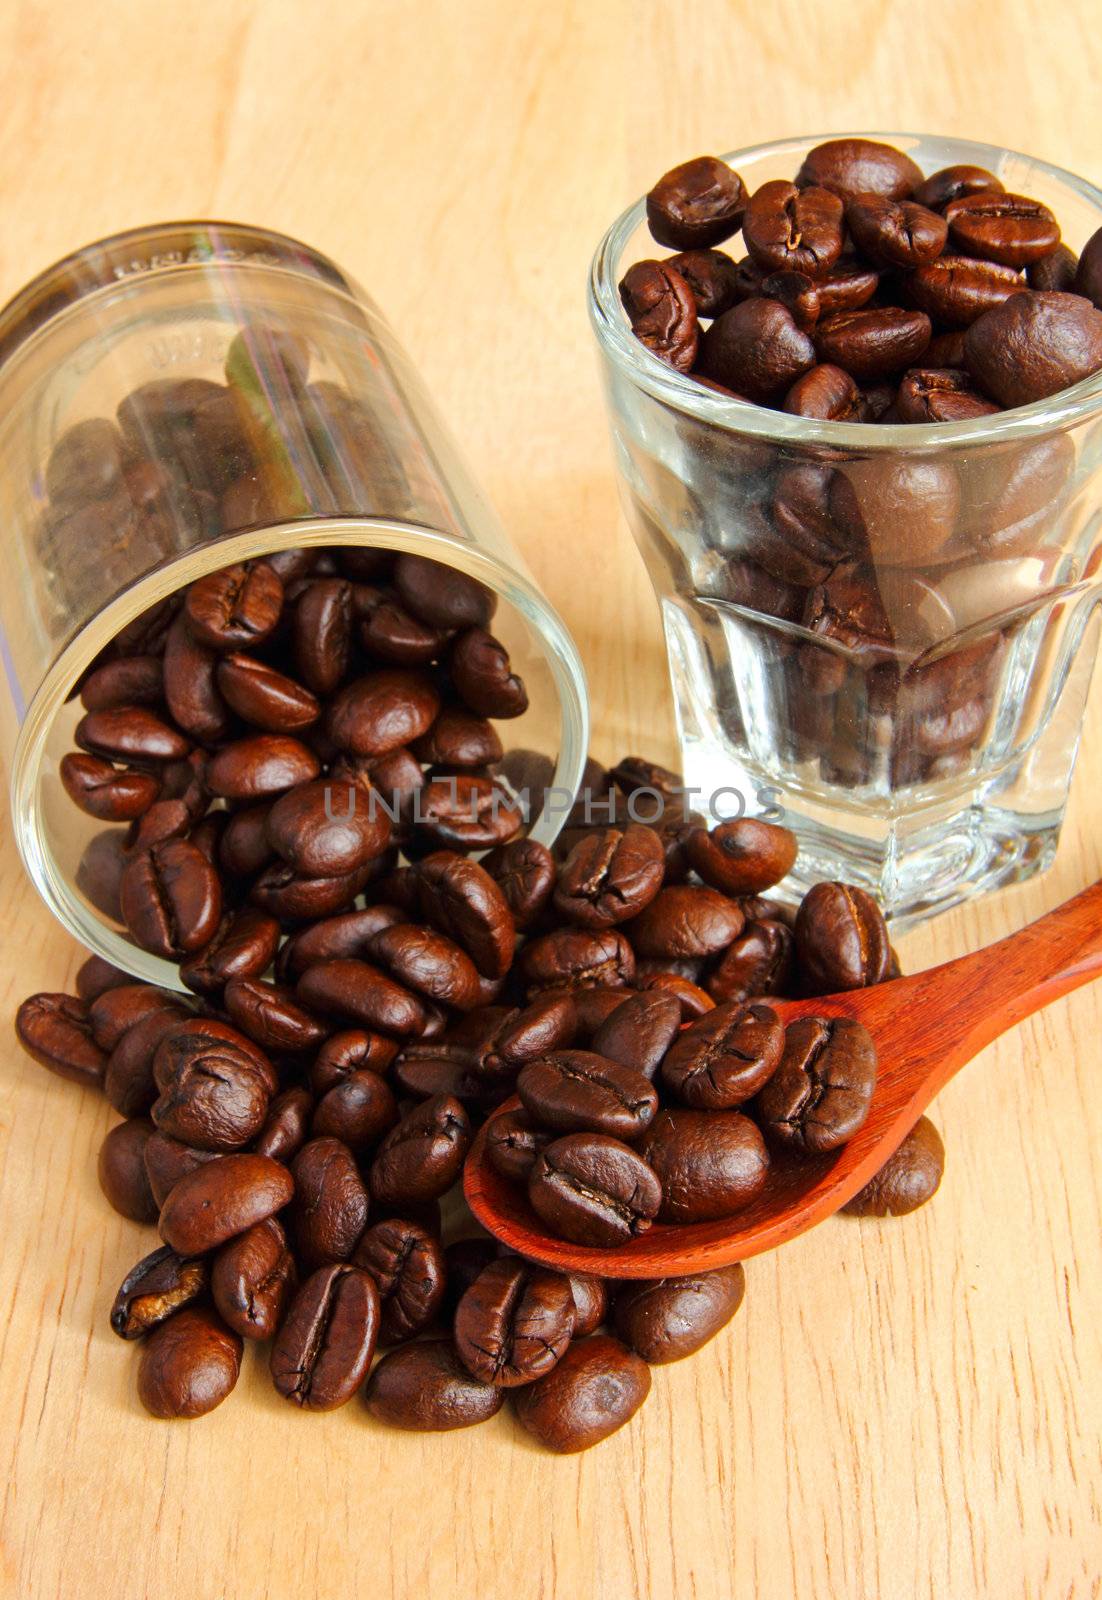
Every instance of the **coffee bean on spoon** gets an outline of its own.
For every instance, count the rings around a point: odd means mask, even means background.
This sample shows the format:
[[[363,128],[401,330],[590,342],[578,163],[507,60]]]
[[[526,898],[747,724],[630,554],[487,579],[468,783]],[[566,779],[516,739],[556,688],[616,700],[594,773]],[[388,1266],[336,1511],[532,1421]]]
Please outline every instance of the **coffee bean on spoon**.
[[[559,1236],[580,1244],[606,1247],[620,1245],[647,1230],[658,1213],[662,1195],[659,1179],[647,1162],[628,1145],[615,1138],[596,1133],[576,1133],[555,1140],[538,1155],[528,1178],[528,1197],[536,1213]]]
[[[658,1096],[650,1081],[640,1072],[585,1050],[564,1050],[550,1053],[524,1067],[517,1080],[517,1090],[525,1109],[537,1124],[562,1132],[588,1132],[601,1133],[630,1142],[645,1130],[657,1112]]]
[[[780,1065],[757,1097],[755,1114],[770,1140],[778,1146],[816,1155],[838,1148],[856,1133],[867,1117],[875,1087],[877,1063],[875,1044],[864,1026],[847,1018],[824,1019],[811,1017],[788,1024]]]
[[[638,1152],[655,1173],[662,1193],[657,1216],[661,1222],[688,1223],[720,1219],[735,1215],[760,1194],[768,1182],[769,1156],[762,1135],[752,1119],[738,1111],[709,1112],[696,1110],[662,1109],[638,1144]]]
[[[666,1055],[661,1068],[663,1085],[683,1104],[703,1110],[728,1110],[744,1104],[762,1088],[780,1064],[785,1039],[784,1028],[776,1013],[767,1005],[732,1002],[714,1008],[684,1030]]]

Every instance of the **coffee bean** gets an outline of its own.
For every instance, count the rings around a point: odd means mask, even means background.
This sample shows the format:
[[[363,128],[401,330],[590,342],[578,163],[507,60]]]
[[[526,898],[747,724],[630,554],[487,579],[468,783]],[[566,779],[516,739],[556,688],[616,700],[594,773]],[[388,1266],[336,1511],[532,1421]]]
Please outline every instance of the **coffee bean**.
[[[431,925],[464,947],[480,973],[491,978],[504,976],[510,968],[515,948],[515,925],[507,897],[485,866],[469,860],[453,851],[438,851],[425,857],[417,868],[416,883],[420,910]],[[549,871],[549,861],[537,856],[537,873],[542,878]],[[515,846],[501,846],[502,851],[523,850],[533,842],[527,841]]]
[[[537,919],[547,904],[553,892],[556,874],[554,859],[546,846],[534,839],[522,839],[493,848],[477,865],[492,878],[500,890],[516,928],[525,930]],[[422,862],[420,871],[424,874],[427,862]],[[470,949],[478,964],[477,953]]]
[[[769,274],[762,281],[760,291],[763,296],[779,301],[790,313],[797,326],[804,331],[810,330],[818,319],[821,309],[819,290],[813,277],[802,271],[786,268]]]
[[[149,1335],[142,1347],[137,1379],[139,1400],[151,1415],[161,1418],[192,1418],[204,1415],[220,1404],[234,1388],[239,1373],[242,1345],[240,1338],[228,1330],[212,1310],[190,1306],[178,1311]]]
[[[412,743],[412,751],[417,759],[429,765],[460,769],[481,768],[500,762],[504,753],[501,740],[491,722],[459,707],[443,707],[428,733]]]
[[[112,822],[130,821],[144,814],[156,800],[161,788],[160,780],[151,774],[134,769],[119,769],[103,758],[73,752],[63,757],[59,767],[59,774],[66,792],[72,801],[88,814],[100,820]]]
[[[676,250],[697,250],[720,243],[740,229],[747,201],[746,190],[739,175],[716,157],[702,156],[681,164],[663,175],[648,194],[646,204],[648,224],[653,237],[659,243]]]
[[[645,260],[631,266],[619,285],[620,296],[636,337],[652,354],[682,372],[690,372],[695,361],[699,343],[698,312],[695,298],[689,283],[669,261]]]
[[[88,501],[107,500],[117,491],[122,474],[124,444],[116,427],[107,419],[91,418],[69,428],[59,437],[50,454],[45,471],[45,483],[50,500],[55,504],[68,501],[78,505]]]
[[[162,1091],[152,1108],[152,1120],[160,1131],[195,1148],[224,1152],[242,1148],[261,1131],[268,1111],[271,1077],[260,1069],[251,1052],[220,1040],[170,1034],[157,1049],[172,1062],[170,1074],[163,1082]]]
[[[961,496],[960,481],[952,461],[902,454],[847,461],[832,477],[829,510],[851,544],[863,544],[874,560],[892,566],[918,565],[940,555],[952,537],[959,512]]]
[[[661,1110],[639,1143],[639,1154],[653,1169],[661,1188],[661,1203],[657,1214],[660,1222],[691,1223],[730,1217],[743,1209],[761,1193],[768,1180],[769,1156],[758,1128],[750,1118],[735,1111],[665,1110]]]
[[[224,872],[233,877],[250,878],[263,869],[273,859],[274,853],[267,837],[266,824],[270,803],[264,802],[259,804],[243,806],[232,814],[218,844],[218,861]]]
[[[840,312],[820,319],[814,332],[814,347],[818,361],[842,367],[861,383],[873,382],[917,363],[927,348],[931,335],[930,319],[923,312],[894,306],[883,306]]]
[[[677,271],[688,285],[699,317],[712,318],[722,314],[741,298],[736,265],[731,257],[713,248],[684,251],[669,258],[663,265]]]
[[[1041,203],[1020,195],[984,191],[961,194],[944,206],[944,216],[955,248],[963,253],[1015,268],[1023,267],[1050,253],[1060,243],[1060,228],[1051,211]]]
[[[675,996],[658,992],[634,994],[615,1008],[596,1030],[591,1041],[592,1051],[607,1060],[635,1070],[648,1080],[653,1078],[667,1050],[677,1034],[681,1021],[681,1003]]]
[[[402,985],[395,982],[374,966],[358,960],[338,959],[319,963],[308,968],[296,984],[296,994],[308,1007],[325,1015],[340,1017],[384,1033],[400,1035],[421,1034],[426,1020],[426,1010],[422,1001]]]
[[[142,1337],[206,1292],[208,1277],[207,1263],[201,1258],[183,1258],[167,1246],[161,1246],[138,1262],[124,1279],[115,1297],[110,1315],[111,1329],[121,1338],[131,1340]]]
[[[168,1194],[181,1177],[197,1168],[220,1158],[218,1152],[197,1150],[156,1130],[145,1144],[144,1159],[153,1197],[158,1206],[162,1206]]]
[[[275,919],[247,906],[242,910],[225,915],[211,941],[180,965],[180,977],[188,988],[201,995],[218,996],[228,983],[236,979],[258,978],[270,965],[275,956],[281,935],[280,925]]]
[[[154,1081],[159,1091],[168,1089],[180,1073],[190,1068],[198,1061],[210,1060],[214,1068],[221,1056],[250,1064],[270,1095],[278,1086],[277,1074],[269,1058],[250,1038],[217,1018],[189,1015],[166,1034],[157,1048],[153,1062]]]
[[[758,404],[779,398],[816,361],[816,347],[808,333],[799,328],[788,309],[776,300],[757,297],[742,302],[713,321],[700,343],[699,371]]]
[[[557,1234],[576,1243],[604,1247],[619,1245],[647,1230],[660,1209],[661,1190],[658,1178],[642,1157],[621,1141],[601,1134],[579,1133],[557,1139],[539,1154],[528,1178],[528,1197],[536,1213]]]
[[[687,885],[664,888],[644,911],[629,924],[626,930],[637,955],[657,958],[707,956],[725,948],[741,931],[744,920],[741,909],[725,895],[705,886]]]
[[[430,679],[412,669],[382,669],[355,680],[339,692],[330,704],[326,720],[328,734],[340,749],[360,756],[380,756],[407,744],[428,731],[440,710],[439,696]]]
[[[626,986],[634,978],[635,965],[633,951],[624,935],[615,929],[599,931],[560,929],[527,942],[520,956],[520,973],[527,985],[530,998],[542,990],[554,988],[575,989]]]
[[[872,193],[896,200],[907,200],[923,184],[923,175],[915,163],[902,152],[886,144],[864,138],[844,138],[824,142],[808,152],[796,176],[796,184],[803,188],[815,185],[824,187],[846,199],[860,193]]]
[[[726,1327],[740,1307],[745,1293],[745,1274],[740,1262],[732,1266],[694,1275],[626,1283],[617,1294],[613,1327],[624,1343],[649,1364],[665,1364],[694,1354]]]
[[[380,1310],[377,1290],[369,1273],[344,1262],[321,1267],[302,1284],[295,1296],[272,1349],[270,1365],[276,1391],[296,1405],[312,1411],[330,1411],[350,1401],[367,1376],[378,1333]]]
[[[718,1002],[744,1002],[752,997],[785,993],[789,987],[793,967],[794,941],[792,931],[783,923],[769,919],[748,920],[742,932],[724,951],[706,981],[708,993]]]
[[[365,1152],[399,1121],[398,1107],[391,1089],[377,1071],[362,1069],[350,1073],[326,1091],[313,1111],[312,1131],[315,1136],[326,1136],[338,1139],[355,1154]]]
[[[513,673],[508,653],[498,640],[481,628],[471,628],[459,634],[449,651],[448,664],[456,690],[468,708],[480,716],[507,719],[522,715],[528,709],[528,695],[521,678]]]
[[[1076,281],[1080,260],[1066,244],[1060,244],[1051,252],[1029,265],[1026,272],[1026,280],[1031,289],[1042,291],[1076,292]]]
[[[560,1132],[595,1132],[631,1142],[651,1123],[658,1106],[658,1095],[647,1078],[641,1073],[584,1050],[562,1050],[550,1054],[525,1066],[517,1079],[517,1089],[525,1109],[536,1123]]]
[[[194,739],[211,743],[219,743],[228,737],[233,726],[233,719],[217,688],[216,677],[217,653],[194,639],[182,614],[174,622],[168,632],[164,656],[164,696],[170,713],[177,726]]]
[[[94,1041],[88,1010],[84,1003],[69,995],[44,993],[32,996],[22,1002],[16,1016],[16,1033],[23,1048],[37,1062],[56,1074],[90,1086],[98,1087],[103,1083],[107,1057]]]
[[[879,270],[853,256],[844,254],[826,275],[815,281],[820,317],[826,317],[842,311],[855,310],[866,304],[877,291],[881,275]]]
[[[434,627],[453,629],[471,626],[486,627],[492,619],[496,606],[496,595],[481,582],[457,569],[436,561],[409,553],[402,553],[396,559],[393,577],[395,586],[407,606],[421,620]]]
[[[78,723],[74,733],[75,742],[90,754],[119,761],[160,762],[184,758],[190,750],[189,741],[154,712],[141,704],[87,713]]]
[[[411,1338],[431,1324],[443,1302],[446,1278],[444,1255],[438,1239],[416,1224],[400,1220],[386,1220],[368,1229],[359,1241],[353,1258],[356,1265],[370,1274],[377,1287],[381,1309],[379,1336],[382,1343],[397,1343]]]
[[[293,1086],[275,1097],[270,1103],[265,1123],[252,1146],[253,1152],[287,1164],[305,1142],[314,1108],[314,1097],[304,1086]]]
[[[278,623],[283,604],[283,587],[277,576],[264,561],[249,567],[241,564],[228,567],[200,579],[189,588],[185,604],[187,623],[195,639],[215,651],[224,652],[251,647],[267,638]]]
[[[320,1048],[310,1071],[310,1084],[315,1094],[322,1096],[360,1071],[365,1070],[381,1075],[385,1073],[398,1053],[399,1047],[397,1041],[367,1030],[349,1030],[331,1035]]]
[[[350,663],[353,632],[353,600],[351,583],[339,578],[320,578],[309,582],[295,601],[292,628],[293,655],[297,674],[314,694],[320,697],[333,694],[345,677]]]
[[[845,221],[854,242],[862,253],[876,263],[910,269],[932,260],[942,253],[948,233],[948,223],[944,217],[917,202],[893,200],[877,194],[860,194],[850,198],[845,208]]]
[[[265,734],[236,741],[219,750],[207,767],[206,780],[212,794],[234,801],[250,801],[277,795],[316,778],[320,769],[317,758],[307,746],[295,738],[276,734]]]
[[[557,1137],[551,1130],[536,1126],[526,1112],[518,1110],[494,1117],[489,1124],[486,1148],[487,1160],[500,1175],[514,1182],[526,1183],[538,1155]]]
[[[909,1214],[932,1198],[940,1184],[944,1168],[945,1151],[939,1132],[929,1118],[922,1116],[900,1146],[874,1176],[842,1209],[847,1213],[858,1216],[889,1217]]]
[[[575,1320],[575,1307],[569,1278],[535,1267],[513,1256],[490,1263],[461,1298],[455,1317],[454,1335],[457,1354],[472,1375],[483,1382],[508,1389],[530,1383],[547,1374],[563,1356],[572,1336]]]
[[[1015,269],[961,255],[947,254],[919,268],[907,278],[907,292],[914,305],[938,322],[953,328],[966,328],[985,312],[1024,290],[1025,285]],[[926,356],[932,366],[936,362],[932,343]]]
[[[461,1104],[453,1096],[439,1095],[420,1105],[401,1120],[384,1139],[369,1170],[371,1195],[380,1205],[393,1207],[433,1200],[445,1193],[459,1175],[471,1139],[470,1121]]]
[[[416,992],[458,1010],[467,1010],[479,1003],[480,983],[478,972],[471,959],[457,943],[441,934],[412,924],[399,924],[381,930],[371,942],[371,957],[391,976]]]
[[[868,1115],[876,1081],[877,1058],[875,1045],[864,1025],[847,1018],[824,1019],[811,1017],[789,1024],[780,1066],[756,1099],[755,1114],[770,1140],[779,1146],[814,1155],[840,1147],[856,1133]]]
[[[518,1390],[512,1399],[518,1422],[545,1447],[561,1455],[589,1449],[627,1424],[639,1409],[650,1391],[650,1374],[646,1363],[614,1338],[600,1333],[572,1344],[554,1370],[541,1380]]]
[[[290,677],[247,654],[233,653],[219,658],[215,675],[217,688],[225,703],[245,721],[267,733],[290,734],[316,723],[321,713],[320,705],[314,694]]]
[[[951,202],[964,195],[984,192],[1001,194],[1004,186],[995,175],[980,167],[966,164],[956,164],[938,170],[923,181],[916,190],[913,198],[920,205],[939,211]]]
[[[314,1137],[301,1148],[290,1163],[295,1192],[290,1214],[290,1226],[298,1260],[307,1272],[326,1264],[349,1259],[367,1223],[369,1200],[350,1149],[335,1137]]]
[[[458,1357],[450,1340],[432,1339],[410,1344],[387,1353],[374,1368],[365,1390],[367,1408],[377,1421],[408,1430],[436,1432],[471,1426],[495,1415],[504,1403],[505,1389],[485,1384],[471,1376]]]
[[[1025,291],[986,312],[971,325],[965,339],[966,364],[983,392],[1003,406],[1014,407],[1048,397],[1102,369],[1102,314],[1079,295]]]
[[[75,986],[78,998],[87,1005],[112,988],[132,984],[131,975],[97,955],[91,955],[79,966],[75,979]]]
[[[662,1063],[662,1082],[683,1103],[696,1109],[721,1111],[738,1107],[753,1097],[772,1075],[780,1061],[784,1045],[784,1028],[775,1012],[767,1005],[733,1002],[715,1007],[683,1031]]]
[[[988,401],[974,388],[969,374],[965,371],[928,369],[908,371],[900,385],[895,402],[901,421],[919,423],[960,421],[996,413],[1000,408]]]
[[[781,881],[796,862],[797,840],[789,830],[755,818],[739,818],[719,824],[709,831],[694,829],[684,847],[691,866],[711,887],[733,896],[757,894]]]
[[[1079,259],[1074,287],[1075,293],[1090,300],[1096,309],[1102,309],[1102,226],[1093,233],[1084,247]]]
[[[890,942],[883,917],[873,898],[860,888],[840,883],[820,883],[805,895],[796,918],[795,939],[801,974],[808,994],[828,994],[884,982],[890,957]]]
[[[146,1117],[134,1117],[121,1122],[109,1131],[101,1146],[98,1159],[98,1177],[101,1190],[115,1210],[132,1221],[145,1224],[156,1223],[158,1210],[150,1188],[144,1162],[145,1147],[154,1128]]]
[[[246,1339],[260,1340],[272,1337],[279,1326],[295,1284],[295,1266],[282,1226],[276,1218],[270,1217],[223,1246],[215,1255],[211,1270],[211,1292],[218,1312],[233,1332]]]
[[[666,862],[661,841],[652,828],[630,823],[623,831],[615,828],[597,830],[575,845],[559,870],[553,903],[565,920],[586,928],[603,928],[627,920],[643,909],[660,890]]]
[[[253,884],[248,896],[254,904],[268,914],[284,922],[327,917],[343,911],[351,905],[377,872],[375,862],[371,861],[349,873],[336,876],[314,877],[299,875],[286,863],[275,862],[267,866]]]
[[[743,233],[748,251],[755,262],[768,271],[792,270],[804,273],[814,279],[828,272],[841,255],[843,240],[843,204],[837,196],[826,189],[810,186],[802,188],[783,180],[766,182],[751,196],[743,220]]]
[[[279,1211],[292,1200],[294,1184],[289,1170],[267,1157],[250,1154],[223,1155],[181,1176],[163,1202],[160,1221],[161,1238],[182,1255],[199,1255],[213,1249]]]
[[[855,422],[864,420],[864,405],[859,388],[849,374],[839,367],[824,363],[813,367],[795,382],[784,397],[781,408],[790,414],[830,421]]]

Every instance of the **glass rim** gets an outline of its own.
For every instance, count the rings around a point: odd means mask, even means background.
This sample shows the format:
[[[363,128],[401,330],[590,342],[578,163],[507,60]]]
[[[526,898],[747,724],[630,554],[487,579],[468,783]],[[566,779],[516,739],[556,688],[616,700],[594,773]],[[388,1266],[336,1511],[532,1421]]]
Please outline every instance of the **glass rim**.
[[[618,295],[618,264],[628,239],[645,219],[645,195],[622,212],[604,234],[591,261],[587,298],[591,324],[602,352],[646,394],[703,424],[774,443],[826,447],[864,454],[873,451],[930,451],[958,445],[971,447],[1030,438],[1070,427],[1102,408],[1102,370],[1048,398],[984,417],[950,423],[900,424],[836,422],[805,418],[718,394],[654,356],[632,333]],[[1009,157],[1031,163],[1055,181],[1070,187],[1095,209],[1102,225],[1102,189],[1076,174],[1024,152],[949,135],[874,130],[833,132],[768,141],[729,152],[720,158],[734,167],[762,156],[804,153],[818,144],[838,138],[865,138],[891,143],[905,149],[927,139],[942,138],[976,164],[991,166],[993,160]]]

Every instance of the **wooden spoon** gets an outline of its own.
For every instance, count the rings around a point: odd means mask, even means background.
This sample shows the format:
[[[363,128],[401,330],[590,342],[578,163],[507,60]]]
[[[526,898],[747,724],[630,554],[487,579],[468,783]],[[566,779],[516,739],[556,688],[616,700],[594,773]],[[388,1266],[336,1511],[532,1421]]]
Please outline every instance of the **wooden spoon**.
[[[787,1022],[804,1015],[847,1016],[861,1021],[873,1035],[879,1051],[878,1083],[868,1118],[856,1135],[840,1150],[809,1159],[775,1155],[767,1188],[751,1205],[728,1219],[685,1225],[655,1225],[622,1248],[600,1249],[570,1243],[549,1233],[529,1205],[525,1191],[497,1174],[486,1159],[487,1123],[474,1140],[464,1172],[464,1191],[470,1208],[482,1224],[507,1246],[548,1267],[614,1278],[657,1278],[718,1268],[782,1244],[835,1213],[864,1186],[894,1152],[939,1090],[975,1055],[1021,1020],[1093,978],[1102,968],[1102,883],[1097,883],[1047,915],[994,945],[921,973],[870,988],[802,1001],[769,1001]],[[499,1108],[498,1115],[520,1105],[515,1097]]]

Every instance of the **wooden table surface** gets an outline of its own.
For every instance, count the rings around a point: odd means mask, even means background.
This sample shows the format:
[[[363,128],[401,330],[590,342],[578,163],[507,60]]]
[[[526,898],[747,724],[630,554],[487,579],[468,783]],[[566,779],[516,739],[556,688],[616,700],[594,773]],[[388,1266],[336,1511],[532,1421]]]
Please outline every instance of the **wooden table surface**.
[[[44,1073],[9,1046],[0,1078],[1,1593],[19,1600],[287,1600],[356,1595],[498,1600],[725,1600],[951,1600],[1086,1597],[1100,1594],[1100,1186],[1102,989],[1057,1004],[981,1057],[935,1107],[949,1155],[943,1191],[924,1212],[894,1224],[840,1219],[749,1267],[747,1303],[729,1330],[697,1358],[655,1373],[651,1400],[632,1426],[591,1454],[562,1460],[537,1452],[506,1415],[471,1433],[418,1437],[374,1428],[359,1403],[328,1417],[302,1417],[277,1398],[254,1351],[231,1402],[199,1423],[155,1424],[137,1406],[133,1359],[106,1327],[114,1287],[151,1236],[110,1213],[95,1184],[95,1150],[114,1116],[102,1101]],[[675,755],[656,606],[618,511],[582,291],[589,254],[607,220],[675,160],[790,133],[909,125],[1008,143],[1102,179],[1098,116],[1102,29],[1088,0],[1043,8],[1036,0],[731,4],[713,0],[565,0],[537,7],[486,0],[197,0],[179,9],[140,0],[10,0],[0,11],[0,290],[4,297],[51,260],[93,237],[162,217],[215,215],[266,224],[309,240],[350,269],[381,302],[438,397],[474,468],[576,636],[590,675],[597,756]],[[1098,875],[1102,705],[1096,692],[1059,862],[1045,878],[915,933],[902,944],[911,968],[1009,932]],[[28,991],[69,987],[81,955],[35,900],[7,843],[0,852],[0,1000],[7,1015]]]

